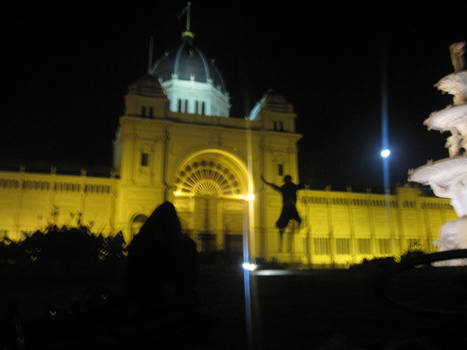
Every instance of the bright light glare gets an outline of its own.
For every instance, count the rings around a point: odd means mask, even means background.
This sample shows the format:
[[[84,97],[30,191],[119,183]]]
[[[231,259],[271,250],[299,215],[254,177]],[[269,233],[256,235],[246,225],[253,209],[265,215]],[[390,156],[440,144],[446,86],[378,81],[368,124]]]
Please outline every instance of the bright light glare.
[[[253,201],[255,197],[255,195],[251,193],[248,193],[245,197],[246,200],[249,201]]]
[[[257,265],[253,263],[246,262],[242,264],[243,269],[250,271],[252,271],[256,270],[258,266]]]
[[[246,201],[251,202],[255,199],[255,195],[253,193],[249,193],[246,195],[239,195],[235,196],[236,198],[241,199]]]
[[[385,149],[380,152],[381,157],[386,158],[388,158],[390,156],[391,152],[389,149]]]

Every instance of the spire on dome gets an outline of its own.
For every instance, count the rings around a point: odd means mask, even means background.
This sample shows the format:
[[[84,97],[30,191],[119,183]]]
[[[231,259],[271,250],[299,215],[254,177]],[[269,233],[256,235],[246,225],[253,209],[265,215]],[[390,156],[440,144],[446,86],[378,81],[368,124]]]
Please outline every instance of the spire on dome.
[[[186,26],[185,30],[182,34],[182,41],[178,47],[168,52],[154,63],[149,70],[149,74],[157,78],[170,101],[170,110],[176,112],[210,115],[228,117],[230,108],[229,97],[222,75],[213,60],[208,59],[193,43],[194,34],[190,31],[191,11],[191,2],[187,2],[187,4],[178,16],[179,21],[186,14]]]
[[[182,34],[182,38],[190,43],[191,43],[194,37],[194,35],[190,30],[191,10],[191,2],[187,2],[187,5],[178,16],[178,20],[179,19],[184,15],[186,14],[186,28],[184,32]]]

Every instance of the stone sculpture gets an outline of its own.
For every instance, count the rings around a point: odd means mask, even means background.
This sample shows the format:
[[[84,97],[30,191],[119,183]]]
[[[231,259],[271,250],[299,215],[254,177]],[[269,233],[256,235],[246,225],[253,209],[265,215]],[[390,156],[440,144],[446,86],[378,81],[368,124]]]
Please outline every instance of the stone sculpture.
[[[454,72],[461,72],[465,67],[464,52],[465,54],[465,42],[457,42],[450,45],[450,49],[451,59],[454,70]]]
[[[430,185],[435,195],[444,198],[449,198],[454,209],[459,219],[447,222],[441,227],[439,237],[434,243],[438,247],[438,251],[457,249],[467,249],[467,156],[462,150],[466,150],[467,144],[467,73],[464,60],[465,42],[457,42],[450,46],[451,59],[454,72],[441,79],[435,86],[442,91],[454,95],[454,106],[450,106],[440,111],[432,113],[424,123],[427,127],[441,132],[450,131],[452,135],[447,138],[446,147],[449,151],[449,157],[435,162],[431,162],[410,172],[409,181],[418,182],[426,185]],[[454,261],[439,262],[435,265],[467,265],[467,259],[459,259]]]

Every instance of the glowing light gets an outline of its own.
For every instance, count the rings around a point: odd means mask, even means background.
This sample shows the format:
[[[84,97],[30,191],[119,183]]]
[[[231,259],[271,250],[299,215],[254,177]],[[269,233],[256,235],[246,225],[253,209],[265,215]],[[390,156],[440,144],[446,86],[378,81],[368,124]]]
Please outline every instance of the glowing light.
[[[253,193],[249,193],[246,195],[236,195],[235,198],[241,199],[246,201],[251,202],[255,199],[255,195]]]
[[[381,157],[384,158],[388,158],[390,156],[391,152],[389,149],[383,149],[380,153]]]
[[[246,262],[242,264],[243,269],[246,270],[250,271],[254,271],[256,270],[258,266],[257,265],[253,263]]]
[[[249,193],[245,196],[245,200],[249,201],[253,201],[255,199],[255,195],[251,193]]]

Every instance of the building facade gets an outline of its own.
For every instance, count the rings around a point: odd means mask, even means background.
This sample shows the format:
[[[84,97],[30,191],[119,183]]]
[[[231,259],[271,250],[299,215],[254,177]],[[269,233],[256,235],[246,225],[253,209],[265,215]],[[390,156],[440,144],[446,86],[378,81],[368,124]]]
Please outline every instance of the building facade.
[[[25,233],[44,228],[51,224],[72,226],[82,224],[90,226],[93,232],[109,235],[122,231],[127,242],[136,234],[144,221],[158,205],[167,200],[173,202],[179,214],[184,229],[198,244],[200,250],[216,250],[241,251],[243,239],[248,237],[251,256],[282,261],[321,265],[346,265],[376,256],[399,255],[412,248],[433,251],[432,241],[437,237],[440,225],[456,216],[447,200],[422,196],[417,190],[407,187],[399,188],[396,195],[387,196],[367,193],[304,190],[299,192],[297,207],[303,219],[302,227],[290,226],[281,243],[275,224],[282,206],[280,195],[261,182],[260,174],[270,181],[281,185],[284,175],[289,174],[298,183],[297,141],[302,137],[295,130],[295,114],[292,106],[282,95],[269,90],[246,118],[229,118],[229,97],[220,70],[193,45],[193,33],[184,32],[180,46],[154,63],[146,74],[129,87],[125,100],[125,112],[120,118],[114,141],[113,172],[105,177],[89,176],[85,170],[73,175],[61,173],[60,168],[53,168],[47,173],[34,173],[23,167],[18,171],[0,171],[0,238],[23,239]]]

